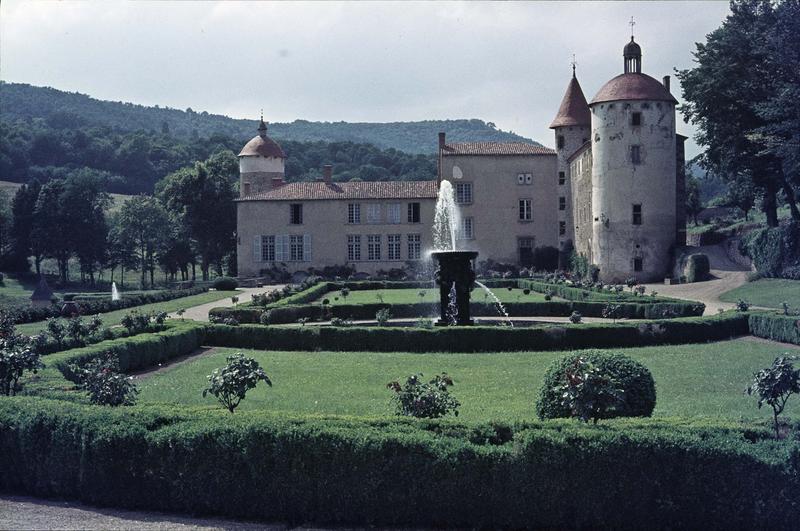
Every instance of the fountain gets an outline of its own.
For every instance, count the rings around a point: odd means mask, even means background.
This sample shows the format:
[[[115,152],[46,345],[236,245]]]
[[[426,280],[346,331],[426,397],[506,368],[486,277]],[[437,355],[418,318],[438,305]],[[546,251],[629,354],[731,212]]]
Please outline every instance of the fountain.
[[[117,301],[121,298],[119,293],[115,282],[112,282],[111,291],[111,300],[113,301]]]
[[[437,200],[433,231],[435,251],[430,254],[438,263],[435,276],[440,292],[440,318],[436,326],[461,325],[470,325],[474,322],[470,317],[470,292],[476,277],[471,263],[478,255],[477,251],[457,250],[457,234],[460,223],[458,211],[451,183],[445,180],[441,182]]]

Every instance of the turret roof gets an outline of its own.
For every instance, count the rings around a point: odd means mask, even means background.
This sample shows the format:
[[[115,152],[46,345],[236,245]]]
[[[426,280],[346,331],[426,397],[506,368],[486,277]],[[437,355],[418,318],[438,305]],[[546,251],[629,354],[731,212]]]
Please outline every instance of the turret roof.
[[[549,128],[555,128],[565,126],[590,126],[591,122],[590,110],[588,104],[576,77],[573,74],[561,103],[557,114]]]
[[[260,156],[268,158],[287,158],[279,144],[267,136],[267,126],[262,117],[259,124],[258,131],[258,135],[250,140],[243,148],[239,154],[240,157],[245,156]]]
[[[663,84],[648,75],[641,73],[632,72],[618,75],[607,82],[598,92],[589,105],[593,105],[604,102],[623,100],[642,100],[665,101],[673,103],[678,103]]]

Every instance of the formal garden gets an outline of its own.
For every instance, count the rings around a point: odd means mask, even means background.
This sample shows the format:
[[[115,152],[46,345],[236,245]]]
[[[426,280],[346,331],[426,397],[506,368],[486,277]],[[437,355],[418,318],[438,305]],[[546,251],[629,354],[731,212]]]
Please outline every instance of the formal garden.
[[[0,452],[10,457],[0,473],[0,489],[43,496],[73,498],[99,505],[327,525],[392,525],[490,527],[792,527],[799,501],[800,412],[791,396],[799,392],[800,321],[788,311],[737,310],[703,317],[703,305],[646,292],[637,285],[609,286],[552,276],[484,280],[498,300],[472,290],[473,326],[432,326],[438,307],[432,282],[328,281],[313,279],[232,307],[212,310],[210,324],[168,317],[164,312],[128,311],[114,327],[88,317],[51,325],[33,339],[22,337],[7,316],[2,327],[4,396],[0,398]]]

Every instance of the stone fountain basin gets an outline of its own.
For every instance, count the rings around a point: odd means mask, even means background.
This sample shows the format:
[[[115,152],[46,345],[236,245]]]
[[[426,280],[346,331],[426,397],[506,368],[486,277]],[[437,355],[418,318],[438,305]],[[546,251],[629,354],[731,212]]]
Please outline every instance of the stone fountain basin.
[[[430,254],[440,262],[457,262],[465,260],[473,260],[480,254],[476,251],[464,250],[450,250],[448,251],[434,251]]]

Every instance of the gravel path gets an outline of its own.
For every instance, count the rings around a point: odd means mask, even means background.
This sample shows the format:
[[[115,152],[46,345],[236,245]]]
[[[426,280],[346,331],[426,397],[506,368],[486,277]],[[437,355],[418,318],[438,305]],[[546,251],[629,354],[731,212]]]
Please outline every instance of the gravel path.
[[[198,321],[208,321],[208,313],[212,308],[219,307],[230,307],[234,304],[229,297],[221,300],[187,308],[182,318]],[[258,288],[239,288],[241,293],[238,295],[240,303],[250,302],[254,294],[268,293],[273,291],[282,289],[285,285],[271,285]],[[179,319],[180,317],[173,312],[170,317]]]
[[[719,296],[723,293],[738,287],[746,283],[749,270],[730,260],[721,245],[697,247],[695,252],[706,254],[709,257],[712,279],[707,281],[685,284],[668,285],[662,284],[645,284],[648,291],[654,290],[664,296],[703,302],[706,306],[704,315],[712,315],[717,313],[720,308],[725,310],[734,309],[736,304],[719,301]]]

